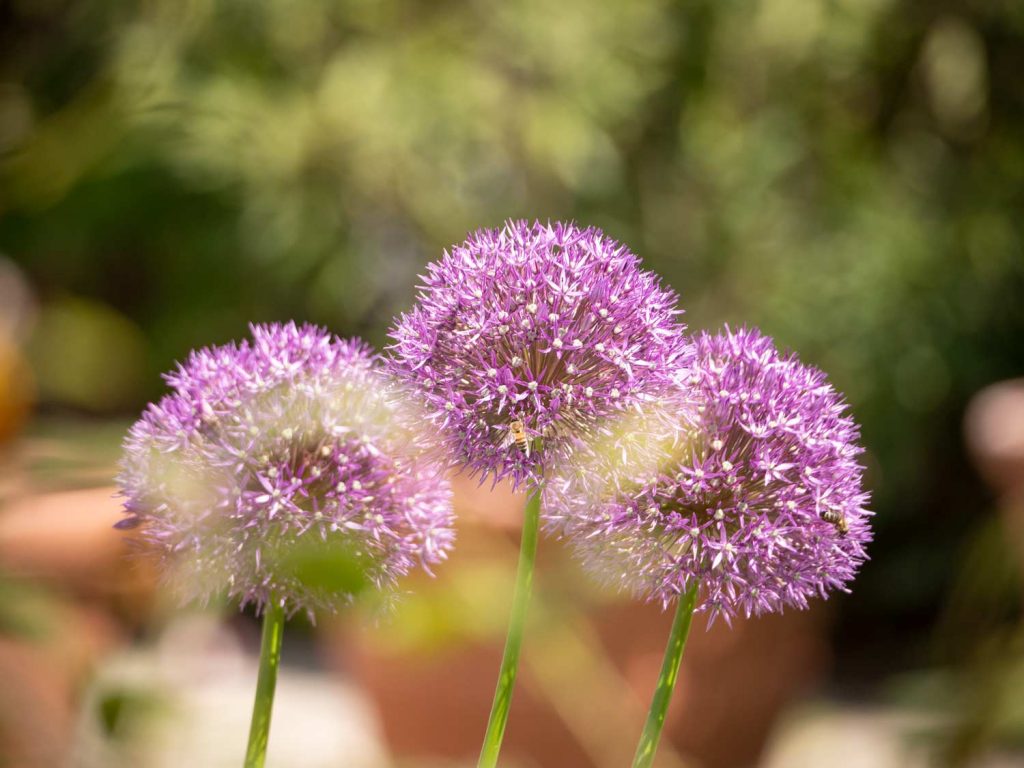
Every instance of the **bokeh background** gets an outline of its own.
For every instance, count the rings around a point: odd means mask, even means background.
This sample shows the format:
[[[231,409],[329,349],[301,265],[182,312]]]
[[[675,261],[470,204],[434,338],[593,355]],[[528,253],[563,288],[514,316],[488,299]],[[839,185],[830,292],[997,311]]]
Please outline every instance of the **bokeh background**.
[[[1021,621],[1024,550],[1024,384],[1024,242],[1024,5],[1018,0],[504,0],[128,0],[0,0],[0,766],[232,765],[239,761],[252,691],[257,623],[233,611],[178,610],[109,528],[119,515],[111,486],[122,433],[146,401],[162,393],[160,374],[193,347],[242,337],[248,321],[309,320],[383,346],[391,316],[411,305],[418,272],[467,231],[512,217],[576,219],[627,243],[681,295],[691,329],[754,323],[828,372],[862,424],[878,537],[853,591],[799,613],[694,632],[660,761],[666,766],[1024,765],[1024,626]],[[409,583],[414,592],[389,622],[355,616],[290,627],[269,760],[277,766],[469,766],[486,718],[511,591],[519,497],[459,483],[460,551],[435,580]],[[625,766],[660,662],[669,616],[592,589],[555,542],[544,542],[538,593],[504,758],[509,766]]]

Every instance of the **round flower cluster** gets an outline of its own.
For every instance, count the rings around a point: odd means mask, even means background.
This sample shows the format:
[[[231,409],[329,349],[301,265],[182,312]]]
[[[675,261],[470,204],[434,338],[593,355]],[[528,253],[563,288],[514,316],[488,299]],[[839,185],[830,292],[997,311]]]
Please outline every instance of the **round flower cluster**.
[[[568,538],[588,569],[601,578],[667,605],[696,583],[700,587],[700,607],[713,619],[780,611],[787,605],[804,608],[809,597],[845,587],[866,557],[864,547],[870,538],[857,429],[841,399],[819,371],[777,351],[771,340],[752,330],[699,336],[696,360],[681,383],[697,406],[694,411],[668,400],[610,431],[611,437],[586,460],[552,480],[546,525]]]
[[[674,293],[662,287],[654,274],[641,270],[636,255],[595,228],[582,229],[574,225],[508,222],[502,230],[481,230],[429,266],[416,308],[401,317],[393,331],[391,371],[423,395],[428,416],[440,431],[455,463],[481,475],[537,484],[547,469],[562,464],[578,439],[590,438],[604,419],[652,398],[667,380],[666,372],[686,365],[692,352],[685,340]]]
[[[252,341],[199,350],[166,378],[173,391],[148,409],[128,433],[119,481],[127,514],[117,527],[134,529],[161,554],[167,576],[187,598],[207,599],[219,591],[261,608],[272,600],[290,612],[332,609],[352,599],[354,579],[324,576],[324,569],[356,570],[360,578],[388,592],[417,563],[427,567],[444,559],[454,540],[449,486],[425,455],[418,434],[407,425],[414,421],[393,398],[375,357],[362,342],[341,340],[316,327],[288,325],[252,326]]]

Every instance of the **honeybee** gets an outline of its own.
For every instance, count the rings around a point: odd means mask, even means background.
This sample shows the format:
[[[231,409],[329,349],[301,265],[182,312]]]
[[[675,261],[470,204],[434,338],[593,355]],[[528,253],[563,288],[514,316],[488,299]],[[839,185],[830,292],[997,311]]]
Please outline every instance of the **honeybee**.
[[[528,458],[530,454],[530,445],[531,441],[526,429],[524,422],[520,419],[515,419],[509,423],[507,433],[502,444],[502,448],[507,448],[513,444],[523,451]]]
[[[821,513],[822,519],[834,525],[841,535],[847,535],[849,528],[846,517],[839,511],[832,509],[827,509]]]

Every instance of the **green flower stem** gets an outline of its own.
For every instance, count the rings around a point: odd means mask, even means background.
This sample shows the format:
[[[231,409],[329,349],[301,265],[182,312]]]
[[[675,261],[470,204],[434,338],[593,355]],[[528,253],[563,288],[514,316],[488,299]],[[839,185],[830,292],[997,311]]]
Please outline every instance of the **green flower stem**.
[[[633,768],[648,768],[652,765],[666,717],[667,711],[677,680],[681,660],[686,643],[696,602],[697,588],[696,584],[679,597],[675,615],[656,688],[642,734],[634,757]]]
[[[265,761],[280,654],[284,622],[284,609],[275,603],[267,601],[264,613],[259,671],[248,745],[245,761],[245,768],[263,768]]]
[[[492,768],[496,765],[509,713],[516,676],[526,616],[531,592],[537,543],[542,489],[538,487],[530,496],[526,503],[512,609],[505,647],[491,712],[477,768]]]

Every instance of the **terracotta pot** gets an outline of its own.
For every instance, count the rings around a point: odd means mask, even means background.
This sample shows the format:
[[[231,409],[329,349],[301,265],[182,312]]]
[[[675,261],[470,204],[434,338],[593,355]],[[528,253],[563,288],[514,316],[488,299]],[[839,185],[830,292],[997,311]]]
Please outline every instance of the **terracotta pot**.
[[[438,579],[409,583],[410,594],[393,618],[378,624],[351,621],[327,627],[321,637],[331,666],[363,686],[379,707],[390,749],[398,761],[475,761],[490,708],[503,643],[518,537],[504,525],[521,498],[501,493],[488,504],[473,496],[477,509],[493,509],[493,515],[461,517],[459,543],[451,562],[438,569]],[[660,665],[672,616],[657,607],[599,595],[581,579],[578,567],[555,542],[543,541],[520,673],[502,753],[503,765],[616,768],[629,763]],[[825,632],[827,612],[821,605],[815,610],[734,622],[732,630],[721,621],[708,631],[699,617],[695,622],[659,758],[659,765],[747,766],[755,763],[782,708],[820,681],[829,661]],[[441,628],[438,635],[408,629],[433,623]],[[501,571],[505,578],[490,580],[493,571]]]

